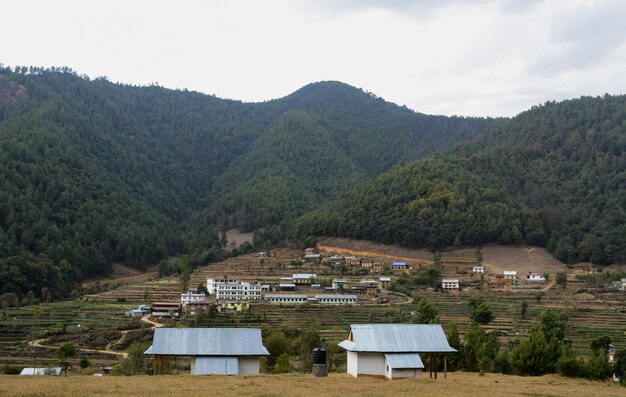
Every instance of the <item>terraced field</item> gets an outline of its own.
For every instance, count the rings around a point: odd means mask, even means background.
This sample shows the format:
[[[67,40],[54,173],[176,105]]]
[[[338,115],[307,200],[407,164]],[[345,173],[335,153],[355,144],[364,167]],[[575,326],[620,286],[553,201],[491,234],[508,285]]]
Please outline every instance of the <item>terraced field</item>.
[[[54,361],[55,350],[33,347],[26,342],[46,337],[58,345],[69,335],[81,347],[101,347],[111,344],[116,351],[126,348],[128,343],[116,344],[124,329],[140,327],[122,313],[138,304],[179,299],[181,287],[176,277],[138,282],[129,282],[109,291],[87,296],[84,301],[44,304],[10,311],[7,319],[0,323],[0,362],[31,363],[36,356],[40,360]],[[504,347],[510,339],[526,335],[542,311],[548,309],[568,313],[569,319],[566,333],[577,350],[584,355],[589,354],[588,341],[599,335],[608,334],[618,348],[626,347],[626,294],[622,292],[586,292],[584,283],[575,279],[574,272],[570,270],[567,290],[553,287],[542,292],[538,290],[507,290],[501,291],[473,289],[456,293],[421,290],[418,295],[438,305],[440,319],[444,327],[455,321],[463,334],[469,325],[467,302],[471,296],[482,294],[494,309],[497,319],[485,328],[497,332]],[[361,303],[347,306],[329,306],[312,304],[296,305],[284,305],[256,302],[251,304],[251,313],[236,315],[221,315],[211,321],[211,327],[266,327],[285,330],[318,326],[325,341],[331,345],[344,339],[350,323],[409,322],[417,308],[416,303],[388,304]],[[258,258],[256,254],[245,255],[198,269],[192,274],[190,286],[206,283],[206,279],[226,275],[230,278],[276,284],[280,278],[298,272],[312,272],[331,278],[337,269],[318,265],[297,265],[292,260],[300,255],[299,251],[283,249],[271,252],[268,258]],[[475,249],[441,254],[445,275],[453,275],[475,262]],[[101,363],[114,363],[118,359],[112,355],[84,354]],[[129,338],[147,336],[140,328],[129,333]],[[525,318],[521,317],[521,302],[529,303]],[[550,262],[547,266],[552,270],[566,268]],[[511,254],[507,254],[512,258],[524,258],[528,253]],[[534,269],[541,271],[541,262],[532,263]],[[361,276],[348,276],[349,280],[359,280]],[[505,262],[502,267],[510,266]]]

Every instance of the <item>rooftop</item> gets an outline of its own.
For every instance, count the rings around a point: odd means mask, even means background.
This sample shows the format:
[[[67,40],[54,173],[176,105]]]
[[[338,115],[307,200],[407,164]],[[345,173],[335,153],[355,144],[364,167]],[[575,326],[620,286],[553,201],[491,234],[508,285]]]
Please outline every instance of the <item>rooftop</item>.
[[[338,345],[349,351],[362,352],[404,353],[415,352],[457,352],[449,344],[441,326],[437,324],[353,324],[348,335],[348,339]]]
[[[151,355],[175,355],[198,356],[234,356],[245,355],[256,356],[269,354],[262,342],[260,329],[244,328],[157,328],[154,333],[153,344],[145,353]]]

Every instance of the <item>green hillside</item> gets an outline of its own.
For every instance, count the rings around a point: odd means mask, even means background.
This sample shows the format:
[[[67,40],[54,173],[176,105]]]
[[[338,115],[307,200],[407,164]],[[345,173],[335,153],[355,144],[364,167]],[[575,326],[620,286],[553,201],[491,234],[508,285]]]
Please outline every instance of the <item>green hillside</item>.
[[[152,264],[169,255],[202,252],[204,262],[220,256],[222,249],[218,231],[234,225],[249,230],[276,224],[282,225],[394,166],[431,153],[453,142],[474,137],[491,125],[492,120],[426,116],[392,104],[363,91],[338,82],[313,83],[282,99],[253,104],[221,99],[209,95],[157,87],[137,87],[114,84],[102,78],[92,80],[65,68],[49,70],[21,67],[16,70],[0,67],[0,275],[0,293],[14,291],[21,297],[29,290],[40,296],[43,286],[60,296],[86,277],[110,272],[112,262],[118,261],[140,267]]]
[[[601,98],[584,98],[536,107],[510,120],[501,120],[471,143],[461,144],[430,157],[390,171],[346,194],[330,205],[300,218],[291,229],[291,237],[297,239],[311,234],[341,236],[419,247],[439,248],[451,245],[477,245],[487,243],[527,243],[548,248],[558,259],[568,262],[587,261],[602,264],[626,261],[626,96],[606,96]]]

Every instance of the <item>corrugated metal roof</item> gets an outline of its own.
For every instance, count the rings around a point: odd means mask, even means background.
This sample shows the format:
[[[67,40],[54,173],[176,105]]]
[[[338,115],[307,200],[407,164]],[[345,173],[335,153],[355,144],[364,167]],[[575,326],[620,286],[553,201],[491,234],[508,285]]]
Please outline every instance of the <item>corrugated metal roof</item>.
[[[62,368],[58,367],[44,368],[34,368],[30,367],[32,368],[23,368],[20,374],[21,375],[53,375],[58,376],[62,373]]]
[[[347,299],[356,300],[359,298],[355,295],[347,294],[341,295],[343,294],[320,294],[315,296],[316,299]]]
[[[159,355],[183,355],[194,356],[213,355],[218,356],[251,355],[269,355],[267,349],[262,345],[261,329],[239,328],[157,328],[154,335],[153,344],[146,352],[146,354]]]
[[[425,367],[418,353],[389,353],[385,355],[387,364],[392,368],[396,369],[405,368],[425,368]]]
[[[266,294],[264,295],[265,299],[280,299],[284,298],[299,299],[307,299],[307,295],[295,294],[290,294],[286,293],[288,294]]]
[[[435,324],[354,324],[350,327],[354,343],[344,343],[349,341],[342,342],[338,345],[350,351],[365,352],[383,352],[388,353],[399,352],[456,352],[456,350],[449,345],[446,337],[441,325]]]

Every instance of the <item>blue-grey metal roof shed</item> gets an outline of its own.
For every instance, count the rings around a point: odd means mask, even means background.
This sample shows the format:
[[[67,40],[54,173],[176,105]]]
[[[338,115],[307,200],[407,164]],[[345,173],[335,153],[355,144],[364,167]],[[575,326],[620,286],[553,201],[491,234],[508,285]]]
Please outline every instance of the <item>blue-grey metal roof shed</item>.
[[[412,352],[424,352],[435,353],[454,352],[458,351],[450,346],[441,325],[437,324],[353,324],[348,335],[348,339],[338,345],[349,351],[362,352],[378,352],[389,353]]]
[[[156,328],[152,345],[145,353],[149,355],[171,355],[194,356],[254,356],[269,355],[268,350],[262,345],[261,329],[235,328]]]

